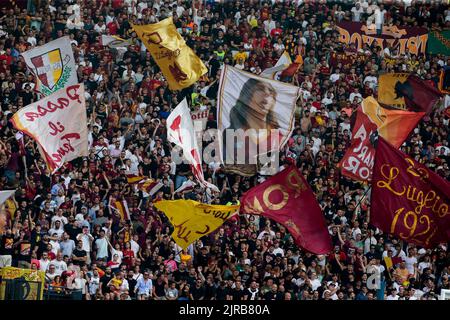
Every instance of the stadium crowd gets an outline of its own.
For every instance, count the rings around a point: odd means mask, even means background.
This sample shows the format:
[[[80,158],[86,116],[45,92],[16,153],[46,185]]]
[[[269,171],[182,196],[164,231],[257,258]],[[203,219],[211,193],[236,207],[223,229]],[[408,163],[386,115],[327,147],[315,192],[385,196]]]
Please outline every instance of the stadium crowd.
[[[368,186],[341,176],[337,165],[351,141],[350,115],[366,96],[377,95],[377,76],[390,70],[411,72],[437,86],[440,68],[450,64],[449,56],[400,54],[392,46],[381,50],[375,46],[365,46],[352,65],[330,66],[330,52],[356,49],[339,43],[335,24],[344,21],[368,21],[377,12],[380,25],[423,26],[431,30],[443,30],[450,27],[450,9],[439,1],[358,1],[235,1],[37,0],[27,9],[1,7],[0,12],[0,190],[17,189],[15,196],[16,208],[8,211],[8,226],[0,242],[0,267],[13,266],[46,271],[46,288],[54,293],[77,292],[84,299],[99,300],[128,299],[183,300],[403,300],[436,299],[443,289],[450,289],[450,249],[446,243],[429,250],[403,242],[371,226]],[[313,255],[296,246],[285,228],[262,217],[242,215],[227,222],[215,232],[182,251],[171,238],[172,226],[163,213],[157,211],[152,204],[161,199],[188,198],[220,204],[237,203],[241,194],[259,182],[261,177],[245,177],[229,174],[211,164],[203,164],[205,176],[219,186],[221,193],[207,192],[199,187],[181,194],[173,192],[193,176],[187,164],[176,165],[171,158],[171,146],[166,137],[165,120],[173,109],[186,95],[193,110],[209,110],[206,128],[217,128],[214,89],[224,63],[256,74],[274,65],[285,49],[293,59],[302,54],[303,65],[291,81],[303,89],[297,105],[295,129],[289,142],[280,153],[281,164],[294,160],[312,187],[323,210],[335,249],[328,255]],[[34,46],[42,45],[64,35],[70,35],[80,82],[85,83],[89,124],[90,155],[65,164],[56,174],[50,174],[34,142],[25,136],[25,152],[21,151],[9,119],[19,109],[38,100],[33,75],[28,71],[20,54]],[[210,70],[193,87],[177,92],[170,91],[162,74],[131,28],[131,22],[154,23],[171,15],[180,33]],[[449,180],[449,116],[439,107],[434,112],[423,118],[401,149]],[[142,175],[163,181],[164,187],[151,197],[127,184],[126,174]],[[125,52],[101,46],[101,34],[116,35],[132,41]],[[132,221],[123,221],[108,205],[110,196],[127,199]],[[373,274],[381,274],[381,281],[374,281]],[[206,94],[204,88],[212,84]]]

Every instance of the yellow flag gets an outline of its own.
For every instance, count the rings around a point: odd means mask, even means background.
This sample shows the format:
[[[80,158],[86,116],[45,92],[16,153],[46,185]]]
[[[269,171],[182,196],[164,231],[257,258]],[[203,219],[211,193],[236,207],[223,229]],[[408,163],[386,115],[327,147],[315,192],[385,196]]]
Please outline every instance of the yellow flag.
[[[398,109],[406,109],[405,99],[397,94],[397,90],[398,86],[406,81],[409,75],[410,74],[404,73],[387,73],[379,76],[378,101],[382,104],[388,105]]]
[[[177,31],[173,21],[172,16],[155,24],[143,25],[132,25],[133,29],[149,51],[163,73],[168,82],[170,90],[179,90],[188,87],[194,83],[204,74],[208,71],[204,64],[196,54],[186,44],[184,40]]]
[[[155,203],[155,207],[166,215],[172,224],[174,228],[172,236],[176,243],[185,250],[191,243],[212,232],[222,225],[227,219],[237,214],[240,205],[210,205],[191,200],[163,200]]]

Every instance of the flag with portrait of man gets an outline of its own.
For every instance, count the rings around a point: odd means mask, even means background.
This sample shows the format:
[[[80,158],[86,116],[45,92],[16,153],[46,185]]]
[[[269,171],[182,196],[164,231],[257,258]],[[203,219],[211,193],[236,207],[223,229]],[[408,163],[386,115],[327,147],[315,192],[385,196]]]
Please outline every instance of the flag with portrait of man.
[[[224,64],[220,80],[217,107],[219,148],[222,162],[225,166],[226,171],[233,172],[248,176],[255,174],[263,167],[277,158],[277,154],[287,141],[293,129],[296,103],[300,93],[300,88],[281,82],[257,76]]]

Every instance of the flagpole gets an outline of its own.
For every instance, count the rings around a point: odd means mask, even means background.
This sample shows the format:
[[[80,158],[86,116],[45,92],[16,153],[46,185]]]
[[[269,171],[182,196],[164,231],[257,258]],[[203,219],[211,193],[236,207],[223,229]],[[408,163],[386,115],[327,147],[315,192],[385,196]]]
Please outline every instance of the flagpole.
[[[362,201],[363,199],[364,201],[365,197],[369,191],[370,191],[372,187],[370,186],[365,192],[359,201],[355,208],[355,212],[357,210],[360,205]]]

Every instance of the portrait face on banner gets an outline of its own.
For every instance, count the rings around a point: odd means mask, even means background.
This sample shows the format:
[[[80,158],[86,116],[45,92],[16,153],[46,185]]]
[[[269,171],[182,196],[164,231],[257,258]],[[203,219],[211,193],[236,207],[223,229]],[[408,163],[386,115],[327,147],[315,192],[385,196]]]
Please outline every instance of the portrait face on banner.
[[[262,159],[264,155],[277,153],[286,142],[293,129],[295,107],[299,92],[299,88],[285,83],[259,77],[226,65],[222,73],[219,89],[218,106],[218,122],[220,149],[222,153],[222,160],[225,165],[253,165],[257,163],[263,164],[269,159]]]

